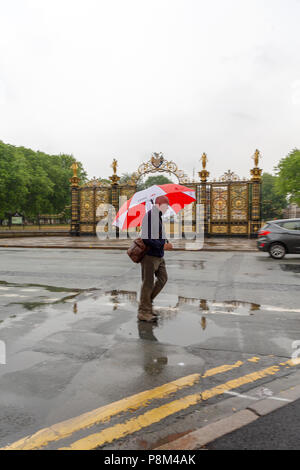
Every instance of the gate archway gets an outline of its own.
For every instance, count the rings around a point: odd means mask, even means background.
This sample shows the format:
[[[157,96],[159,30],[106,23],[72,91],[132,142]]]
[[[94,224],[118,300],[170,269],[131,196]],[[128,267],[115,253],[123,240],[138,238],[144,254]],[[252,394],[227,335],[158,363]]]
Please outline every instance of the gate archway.
[[[97,213],[97,208],[102,205],[112,204],[118,212],[119,204],[130,198],[136,191],[138,181],[145,175],[153,173],[167,173],[175,175],[180,183],[194,190],[196,195],[196,202],[189,206],[192,215],[190,224],[184,226],[185,232],[196,232],[196,204],[201,204],[204,209],[205,236],[255,236],[261,227],[261,178],[262,170],[258,167],[260,154],[257,149],[254,155],[255,166],[251,171],[252,178],[248,180],[239,178],[236,174],[229,170],[218,180],[208,181],[210,174],[207,170],[207,157],[205,152],[202,156],[202,170],[198,173],[200,181],[191,181],[184,172],[172,161],[165,160],[162,153],[154,153],[149,161],[141,164],[133,175],[130,181],[124,184],[120,183],[120,178],[117,174],[117,160],[112,161],[113,175],[109,178],[111,183],[104,183],[99,179],[95,178],[81,186],[77,173],[77,165],[73,163],[72,168],[74,173],[71,182],[72,206],[71,235],[96,235],[96,227],[101,218]]]
[[[165,160],[162,153],[153,153],[151,159],[147,162],[140,165],[136,173],[134,173],[133,178],[136,183],[144,176],[148,174],[155,173],[165,173],[172,174],[177,177],[179,183],[184,184],[189,183],[189,177],[185,174],[183,170],[179,170],[177,164],[174,162]]]

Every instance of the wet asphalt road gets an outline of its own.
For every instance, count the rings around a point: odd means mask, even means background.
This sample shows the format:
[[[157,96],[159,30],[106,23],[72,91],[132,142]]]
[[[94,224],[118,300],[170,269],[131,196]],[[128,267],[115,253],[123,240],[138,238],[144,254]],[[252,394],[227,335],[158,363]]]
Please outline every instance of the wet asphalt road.
[[[82,413],[194,373],[204,374],[207,369],[244,360],[243,374],[252,372],[257,365],[246,360],[256,356],[260,369],[291,358],[293,341],[300,340],[300,255],[289,256],[281,261],[275,261],[262,253],[220,252],[171,252],[166,254],[169,282],[155,304],[161,315],[158,324],[153,326],[137,323],[136,314],[140,283],[140,267],[131,263],[124,251],[27,249],[0,249],[0,339],[6,343],[6,365],[0,365],[0,391],[1,397],[0,420],[0,446],[4,446],[38,430]],[[203,422],[194,417],[198,408],[192,407],[183,412],[167,418],[132,436],[107,444],[105,448],[149,448],[167,435],[193,429]],[[205,388],[224,382],[224,377],[208,377]],[[225,379],[238,377],[242,373],[233,369]],[[281,374],[292,374],[292,369],[287,369]],[[250,383],[241,390],[246,391],[252,387]],[[270,379],[258,382],[263,385]]]

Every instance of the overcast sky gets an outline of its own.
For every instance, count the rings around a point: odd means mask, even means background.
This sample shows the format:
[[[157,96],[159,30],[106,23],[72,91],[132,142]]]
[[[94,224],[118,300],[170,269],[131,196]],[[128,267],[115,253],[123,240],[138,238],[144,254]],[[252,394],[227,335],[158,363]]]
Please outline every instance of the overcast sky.
[[[253,163],[251,156],[258,147],[263,155],[262,168],[271,172],[276,163],[295,147],[300,147],[300,0],[4,0],[0,0],[0,140],[15,145],[21,145],[54,154],[71,153],[83,163],[90,177],[112,175],[110,164],[114,157],[119,161],[119,173],[135,171],[138,165],[151,157],[152,152],[163,152],[166,158],[175,162],[190,175],[202,167],[199,161],[204,150],[208,155],[211,178],[219,177],[230,168],[242,176],[248,176]]]

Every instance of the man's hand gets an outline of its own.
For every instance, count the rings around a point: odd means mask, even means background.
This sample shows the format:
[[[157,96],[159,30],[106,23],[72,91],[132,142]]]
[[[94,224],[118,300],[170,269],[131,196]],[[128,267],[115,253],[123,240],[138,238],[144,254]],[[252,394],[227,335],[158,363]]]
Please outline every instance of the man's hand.
[[[173,249],[173,245],[170,243],[166,243],[164,246],[164,250],[169,251]]]

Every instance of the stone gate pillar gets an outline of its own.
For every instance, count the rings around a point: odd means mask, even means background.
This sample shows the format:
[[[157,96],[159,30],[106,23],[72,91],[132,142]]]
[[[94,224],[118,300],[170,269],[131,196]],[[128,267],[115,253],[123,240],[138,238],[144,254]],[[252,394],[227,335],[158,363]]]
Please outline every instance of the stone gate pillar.
[[[208,205],[209,201],[207,199],[207,180],[210,174],[206,169],[207,161],[207,156],[204,152],[201,159],[202,163],[202,169],[199,173],[199,176],[201,180],[201,182],[199,186],[200,192],[199,196],[197,196],[197,204],[199,201],[202,206],[203,204],[204,212],[204,230],[206,235],[208,232]]]
[[[261,227],[261,180],[262,170],[258,167],[261,156],[259,150],[256,151],[253,157],[254,158],[255,166],[251,171],[252,178],[251,181],[251,185],[252,189],[251,194],[251,210],[249,219],[249,235],[256,236],[258,231]]]
[[[116,215],[119,209],[119,183],[120,177],[117,176],[117,169],[118,163],[116,159],[114,159],[111,166],[113,169],[113,175],[109,178],[111,181],[111,203],[115,209],[116,213]],[[116,231],[117,237],[119,237],[119,229],[117,226]]]
[[[79,224],[80,220],[79,209],[79,184],[80,180],[77,175],[78,165],[75,161],[70,168],[73,170],[73,176],[70,180],[71,186],[71,226],[70,235],[75,236],[79,236]]]

